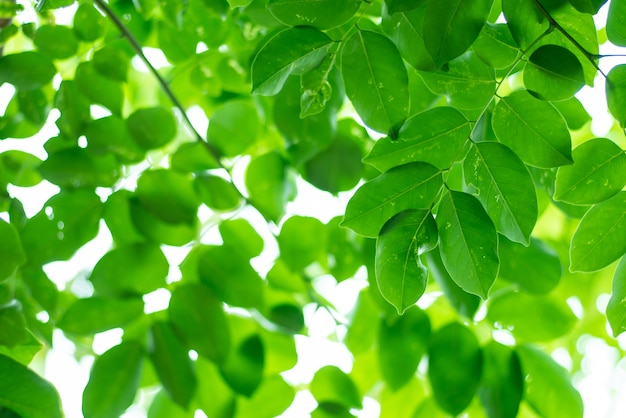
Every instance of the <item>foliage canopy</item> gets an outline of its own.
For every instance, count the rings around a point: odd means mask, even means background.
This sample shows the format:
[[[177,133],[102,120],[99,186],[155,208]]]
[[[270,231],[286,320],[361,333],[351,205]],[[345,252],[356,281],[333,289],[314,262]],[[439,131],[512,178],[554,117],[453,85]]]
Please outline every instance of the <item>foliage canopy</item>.
[[[594,336],[619,349],[615,338],[626,330],[626,63],[601,72],[600,41],[626,47],[626,0],[611,0],[604,29],[593,20],[607,0],[158,0],[37,0],[35,15],[12,1],[0,1],[0,86],[10,97],[0,119],[0,137],[4,144],[31,144],[49,119],[55,125],[40,154],[4,147],[0,159],[0,415],[55,418],[63,415],[56,389],[28,367],[34,356],[52,346],[54,332],[61,331],[77,345],[76,356],[93,355],[93,335],[116,328],[124,330],[121,342],[96,357],[82,399],[84,417],[118,417],[134,402],[144,402],[150,417],[192,417],[198,408],[211,418],[276,417],[288,408],[299,389],[281,375],[297,363],[296,339],[308,334],[314,312],[328,311],[338,326],[328,338],[341,342],[354,358],[352,370],[324,365],[305,386],[318,403],[312,417],[352,417],[362,408],[364,395],[379,401],[382,417],[453,417],[465,411],[472,417],[583,417],[583,403],[570,378],[581,369],[580,336]],[[306,182],[329,194],[353,193],[342,217],[305,216],[286,209]],[[93,266],[63,286],[54,285],[47,266],[68,260],[100,234],[110,235],[111,245]],[[605,99],[615,123],[602,138],[592,134],[590,117],[575,94],[599,76],[606,82]],[[329,279],[361,286],[353,311],[344,317],[320,283]],[[56,191],[35,214],[28,215],[20,190],[52,183]],[[170,298],[166,309],[146,312],[146,295],[165,291]],[[574,368],[566,372],[549,354],[558,347],[569,354]],[[57,9],[72,7],[74,19],[60,24]],[[611,294],[605,311],[595,307],[601,294]],[[155,68],[147,57],[164,56],[166,64]],[[147,403],[137,393],[149,394]]]

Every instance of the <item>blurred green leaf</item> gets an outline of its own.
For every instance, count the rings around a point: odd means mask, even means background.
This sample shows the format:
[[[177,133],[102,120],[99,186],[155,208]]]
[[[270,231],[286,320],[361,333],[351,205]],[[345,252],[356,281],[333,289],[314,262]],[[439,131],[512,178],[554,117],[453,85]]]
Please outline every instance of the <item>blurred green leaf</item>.
[[[214,144],[221,152],[226,157],[233,157],[243,153],[256,142],[259,129],[259,121],[256,110],[253,104],[247,101],[229,101],[216,110],[211,117],[207,135],[209,143]]]
[[[518,416],[519,405],[523,395],[524,387],[524,378],[517,353],[512,349],[494,341],[490,341],[483,349],[483,366],[478,394],[488,417],[514,418]]]
[[[73,23],[73,29],[76,36],[82,41],[91,42],[95,41],[103,35],[106,27],[107,21],[93,5],[88,3],[81,3],[75,13]]]
[[[125,325],[143,315],[144,311],[144,304],[140,297],[122,298],[116,299],[112,298],[92,297],[90,298],[78,299],[71,304],[57,323],[58,328],[70,333],[82,335],[96,334],[113,328],[124,327]]]
[[[623,257],[616,269],[613,277],[612,288],[612,293],[606,309],[606,315],[613,332],[613,336],[616,337],[626,330],[626,257]]]
[[[362,408],[362,400],[357,388],[351,378],[340,369],[335,366],[325,366],[318,370],[315,374],[310,384],[310,391],[318,403],[332,403],[340,405],[346,408]]]
[[[321,255],[326,245],[326,228],[318,219],[310,217],[294,216],[287,219],[283,225],[277,238],[279,248],[282,260],[294,271],[303,269],[308,265],[317,260]]]
[[[613,67],[607,75],[605,87],[606,95],[609,111],[622,127],[626,126],[626,64],[621,64]]]
[[[66,59],[71,57],[77,53],[79,45],[74,33],[70,27],[59,25],[43,25],[38,28],[34,40],[35,45],[39,51],[53,59]]]
[[[152,108],[145,108],[137,110],[130,115],[127,120],[127,126],[130,133],[139,146],[148,150],[162,147],[172,141],[175,137],[177,128],[175,119],[171,111],[162,107],[156,107]]]
[[[18,53],[6,55],[0,57],[0,83],[6,82],[12,84],[17,90],[33,90],[42,87],[50,82],[56,73],[56,68],[49,58],[35,51],[27,51]]]

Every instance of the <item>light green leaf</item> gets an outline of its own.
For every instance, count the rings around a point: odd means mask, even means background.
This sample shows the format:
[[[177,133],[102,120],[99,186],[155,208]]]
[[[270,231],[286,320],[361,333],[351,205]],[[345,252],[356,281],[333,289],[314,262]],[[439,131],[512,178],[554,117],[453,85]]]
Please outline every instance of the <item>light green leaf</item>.
[[[626,1],[622,0],[611,0],[608,12],[606,24],[606,33],[609,41],[614,44],[620,46],[626,46],[626,27],[623,25],[626,18]]]
[[[286,29],[276,34],[259,50],[252,63],[252,93],[270,96],[276,94],[280,91],[288,76],[293,73],[298,74],[304,73],[312,69],[321,63],[328,51],[333,41],[324,33],[312,27],[296,27]]]
[[[197,380],[191,359],[189,358],[188,351],[182,344],[173,330],[170,324],[166,322],[158,321],[153,324],[150,334],[152,343],[149,349],[149,356],[161,383],[169,395],[171,399],[186,410],[196,390]]]
[[[131,62],[131,58],[127,52],[119,46],[115,46],[115,44],[108,44],[94,52],[92,61],[97,71],[102,75],[110,79],[124,82],[127,81],[127,76]],[[159,123],[167,123],[167,121],[160,121],[154,120]]]
[[[372,129],[395,137],[398,130],[408,114],[409,105],[408,82],[408,75],[400,54],[394,44],[386,37],[376,32],[364,31],[359,30],[343,43],[341,59],[342,76],[345,84],[346,94],[364,123]]]
[[[489,300],[487,316],[493,323],[499,323],[503,328],[511,331],[516,338],[522,341],[549,341],[567,334],[571,331],[577,320],[568,305],[563,301],[543,295],[531,295],[524,292],[506,291],[496,295]]]
[[[33,90],[44,86],[50,82],[56,73],[56,69],[51,60],[42,54],[34,51],[26,51],[18,53],[6,55],[0,57],[0,84],[6,82],[12,84],[17,90]]]
[[[387,137],[378,140],[371,151],[363,161],[374,166],[381,171],[385,171],[395,166],[418,161],[429,163],[442,170],[448,169],[459,155],[461,149],[469,137],[471,129],[469,121],[459,112],[455,108],[443,106],[430,109],[409,118],[403,125],[399,132],[397,141]]]
[[[321,255],[326,246],[326,227],[318,219],[310,217],[292,216],[283,223],[277,239],[281,257],[291,270],[296,271],[303,269],[310,264],[317,260]]]
[[[380,232],[376,245],[375,267],[377,284],[383,297],[396,308],[400,315],[416,303],[423,294],[426,288],[428,272],[419,259],[419,255],[430,250],[438,244],[437,227],[430,210],[406,210],[395,215],[388,221],[384,225]]]
[[[225,363],[221,365],[220,371],[225,381],[234,391],[243,395],[249,398],[256,392],[263,379],[263,374],[265,363],[265,347],[262,340],[258,334],[254,334],[244,337],[231,352]]]
[[[56,124],[62,134],[71,139],[75,139],[82,135],[91,118],[90,113],[90,101],[80,90],[78,84],[72,80],[63,80],[56,93],[54,101],[54,106],[61,112],[61,116],[57,119]]]
[[[39,376],[27,367],[0,353],[0,406],[8,408],[23,418],[62,418],[63,416],[59,395],[53,385]]]
[[[300,0],[270,0],[267,5],[268,9],[278,20],[287,25],[292,26],[298,26],[303,25],[312,26],[322,29],[329,29],[340,25],[346,22],[354,16],[362,3],[362,0],[345,0],[339,2],[335,0],[320,0],[316,1]]]
[[[42,179],[37,170],[42,161],[34,155],[24,152],[16,150],[8,150],[0,154],[0,183],[4,184],[9,183],[21,187],[31,187],[39,184]]]
[[[33,42],[39,51],[53,59],[66,59],[71,57],[77,53],[79,44],[71,28],[60,25],[43,25],[38,28]]]
[[[124,298],[117,299],[113,298],[91,297],[90,298],[78,299],[70,305],[61,318],[57,321],[56,325],[61,329],[70,333],[82,335],[96,334],[114,328],[123,327],[133,320],[138,318],[144,314],[144,305],[142,299],[138,297]]]
[[[151,243],[138,243],[114,248],[103,256],[94,267],[90,279],[97,293],[102,296],[115,295],[124,295],[130,293],[138,295],[144,295],[166,285],[165,280],[168,273],[169,264],[162,251],[158,245]]]
[[[508,147],[496,142],[474,143],[463,163],[464,180],[471,190],[475,190],[474,194],[480,201],[494,223],[497,231],[514,241],[528,245],[530,235],[536,222],[538,214],[537,201],[534,183],[524,163]]]
[[[223,418],[232,418],[235,413],[235,395],[222,378],[217,367],[211,362],[200,356],[196,362],[196,371],[198,378],[197,397],[198,403],[198,407],[204,411],[208,417]]]
[[[606,95],[609,111],[622,127],[626,127],[626,64],[621,64],[613,67],[607,76],[605,85]]]
[[[76,11],[74,15],[73,28],[75,35],[81,40],[87,42],[93,42],[103,35],[106,27],[107,21],[101,13],[90,3],[81,3]]]
[[[378,357],[380,368],[383,378],[392,390],[396,391],[406,384],[415,376],[419,363],[427,348],[431,329],[429,318],[419,307],[413,307],[392,323],[383,319],[380,323],[378,337]]]
[[[463,54],[470,46],[478,36],[489,14],[493,0],[441,0],[427,2],[424,18],[424,43],[438,68],[449,61]]]
[[[259,256],[262,252],[264,247],[264,241],[257,231],[247,220],[241,218],[226,220],[219,225],[219,231],[225,244],[236,250],[245,257],[249,259]]]
[[[318,370],[315,374],[310,384],[310,392],[318,403],[333,403],[348,408],[362,408],[362,403],[361,396],[355,384],[349,376],[336,366],[325,366]]]
[[[265,218],[277,222],[283,215],[285,210],[285,206],[291,195],[293,186],[288,176],[286,163],[282,156],[277,152],[271,152],[252,159],[247,168],[245,175],[245,183],[249,193],[249,199],[252,205],[258,209]]]
[[[431,336],[428,349],[428,376],[437,404],[445,411],[453,415],[458,415],[469,405],[477,390],[481,378],[482,364],[482,353],[476,337],[473,332],[463,325],[453,322],[439,329]]]
[[[126,341],[112,348],[96,359],[92,368],[89,380],[83,393],[83,403],[82,410],[85,418],[104,418],[121,415],[133,402],[135,395],[140,383],[144,352],[143,348],[139,343],[132,341]]]
[[[409,163],[392,169],[360,187],[348,203],[343,221],[341,225],[350,228],[359,234],[369,237],[377,237],[384,223],[396,214],[406,209],[429,209],[442,186],[442,179],[441,172],[431,165],[424,163]]]
[[[88,97],[92,103],[100,104],[108,109],[115,115],[121,115],[124,98],[122,83],[110,79],[102,75],[97,71],[93,62],[83,62],[76,68],[75,79],[76,83],[81,93]]]
[[[199,172],[208,170],[218,168],[217,162],[205,144],[197,141],[181,144],[174,153],[170,154],[170,166],[174,169],[183,172]]]
[[[3,300],[0,309],[0,327],[3,331],[0,335],[0,346],[5,346],[11,348],[28,343],[29,336],[25,316],[21,304],[14,300],[7,303]]]
[[[382,17],[382,26],[385,32],[397,47],[403,58],[415,69],[429,71],[435,69],[435,65],[424,44],[423,35],[423,25],[425,9],[425,4],[422,4],[414,10],[391,14],[385,13]],[[410,2],[415,5],[418,2]]]
[[[379,309],[375,301],[369,288],[365,288],[360,291],[356,300],[355,305],[351,314],[351,318],[344,341],[345,345],[352,354],[355,357],[369,350],[373,345],[377,336],[380,321],[379,314]],[[382,348],[382,343],[386,339],[381,339],[381,345],[378,347]],[[405,317],[400,317],[399,320]]]
[[[0,219],[0,254],[3,254],[0,258],[0,283],[14,274],[18,267],[22,265],[27,261],[18,232],[14,226]]]
[[[557,101],[571,98],[578,91],[585,85],[585,79],[582,66],[577,57],[566,48],[556,45],[543,45],[535,50],[530,56],[524,70],[524,83],[527,89],[535,94],[540,98],[544,100]]]
[[[551,104],[535,98],[525,91],[517,91],[499,101],[494,111],[492,121],[493,129],[499,141],[510,148],[527,164],[538,167],[547,168],[571,164],[571,138],[565,122],[561,115]]]
[[[131,215],[131,208],[129,200],[130,192],[124,189],[121,189],[110,195],[104,205],[103,219],[112,236],[114,242],[119,246],[145,241],[144,236],[139,232],[133,223]]]
[[[626,331],[626,257],[623,257],[616,269],[613,277],[612,288],[612,293],[606,309],[606,315],[613,332],[613,335],[616,339],[622,332]]]
[[[77,147],[64,149],[49,154],[47,159],[40,164],[38,169],[42,177],[54,184],[64,187],[112,187],[117,181],[121,173],[120,165],[113,154],[98,154],[87,149]]]
[[[478,309],[481,299],[476,295],[466,292],[451,278],[442,261],[439,247],[425,254],[428,269],[432,277],[439,287],[442,290],[452,306],[462,315],[468,318],[472,319]]]
[[[557,173],[555,186],[554,199],[578,205],[588,205],[601,202],[621,191],[626,183],[626,153],[615,142],[605,138],[596,138],[583,143],[574,150],[572,156],[574,165],[560,167]]]
[[[259,387],[250,398],[240,397],[238,399],[235,418],[247,418],[251,417],[260,418],[273,418],[281,415],[291,404],[295,396],[295,390],[281,377],[277,375],[264,378]]]
[[[506,18],[507,24],[511,32],[513,37],[523,51],[527,48],[549,29],[550,24],[534,0],[502,0],[502,10]]]
[[[443,262],[452,279],[465,291],[479,296],[483,299],[487,298],[489,290],[494,282],[499,268],[499,261],[497,251],[498,239],[493,223],[479,202],[474,196],[464,193],[453,191],[446,192],[441,201],[436,218],[439,233],[441,254]]]
[[[572,238],[570,249],[570,271],[592,272],[603,268],[626,253],[626,192],[622,191],[608,200],[594,206],[583,216],[577,229]]]
[[[148,108],[138,109],[129,116],[127,120],[127,126],[130,133],[139,146],[147,150],[158,148],[162,147],[172,141],[176,134],[176,122],[171,110],[161,107]]]
[[[504,69],[514,64],[520,53],[515,42],[508,26],[502,23],[495,24],[487,22],[483,27],[477,39],[472,45],[472,49],[480,59],[489,65],[497,69]]]
[[[194,189],[192,179],[188,176],[171,170],[161,169],[144,171],[137,182],[136,194],[138,199],[142,206],[164,221],[173,224],[180,223],[193,224],[196,220],[196,215],[199,204],[199,199]]]
[[[305,118],[322,112],[325,108],[327,102],[332,98],[333,88],[328,79],[330,74],[334,67],[337,54],[333,52],[326,55],[322,62],[312,70],[301,75],[300,84],[300,88],[302,92],[300,99],[300,119]]]
[[[167,20],[157,20],[156,25],[157,31],[158,43],[161,50],[164,54],[169,62],[176,64],[182,63],[191,58],[195,55],[198,38],[198,34],[188,25],[179,26],[174,23]]]
[[[189,411],[184,409],[172,401],[165,390],[160,390],[153,399],[147,414],[147,418],[194,418],[194,411]]]
[[[583,403],[580,395],[573,386],[567,372],[547,354],[535,347],[526,344],[517,347],[516,350],[520,358],[525,377],[524,398],[541,417],[560,417],[583,418]]]
[[[223,303],[214,296],[207,287],[199,284],[180,285],[173,291],[168,310],[170,320],[175,328],[179,332],[189,348],[195,350],[200,355],[218,364],[224,361],[230,350],[231,337],[229,327],[223,307]]]
[[[20,111],[27,120],[35,126],[42,127],[46,121],[50,110],[50,104],[47,96],[42,89],[35,89],[37,90],[18,91],[14,97],[17,98],[18,105]]]
[[[548,293],[559,283],[562,273],[562,269],[559,257],[556,251],[539,239],[531,237],[528,247],[500,236],[498,250],[500,261],[499,277],[503,279],[516,284],[525,291],[531,293]]]
[[[234,157],[239,155],[247,150],[252,145],[256,142],[259,128],[259,119],[257,115],[257,111],[252,102],[237,100],[233,100],[227,102],[216,110],[211,116],[207,135],[208,141],[216,146],[225,157]]]
[[[586,123],[591,121],[591,117],[582,104],[575,96],[571,98],[563,101],[554,102],[552,103],[566,120],[569,129],[574,130],[578,130],[585,126]]]
[[[517,416],[524,389],[524,379],[519,358],[517,354],[513,349],[490,340],[483,348],[483,366],[481,380],[478,390],[478,394],[488,417],[513,418]]]

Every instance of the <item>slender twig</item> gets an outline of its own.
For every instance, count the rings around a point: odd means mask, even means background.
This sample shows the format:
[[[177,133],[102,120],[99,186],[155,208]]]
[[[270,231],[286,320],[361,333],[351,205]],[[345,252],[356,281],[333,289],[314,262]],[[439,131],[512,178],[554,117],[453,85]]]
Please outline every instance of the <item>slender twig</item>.
[[[220,154],[216,148],[202,137],[192,124],[184,108],[178,99],[174,94],[168,84],[146,57],[144,53],[141,45],[120,19],[106,3],[102,0],[93,0],[97,7],[102,10],[127,40],[133,49],[156,79],[163,91],[173,104],[180,112],[183,119],[198,141],[204,144],[207,149],[220,165],[219,159]]]

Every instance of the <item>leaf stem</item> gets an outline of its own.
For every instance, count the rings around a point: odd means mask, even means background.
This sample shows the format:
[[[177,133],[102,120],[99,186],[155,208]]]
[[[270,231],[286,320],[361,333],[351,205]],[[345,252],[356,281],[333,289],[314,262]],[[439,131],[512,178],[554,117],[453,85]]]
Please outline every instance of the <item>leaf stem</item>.
[[[156,79],[163,91],[173,104],[180,112],[185,123],[199,142],[203,143],[208,150],[219,164],[220,154],[216,148],[205,140],[195,128],[191,122],[184,108],[163,77],[159,73],[156,68],[152,65],[143,52],[141,45],[117,15],[113,11],[104,0],[93,0],[94,4],[109,18],[121,33],[123,37],[127,40],[133,49]]]

